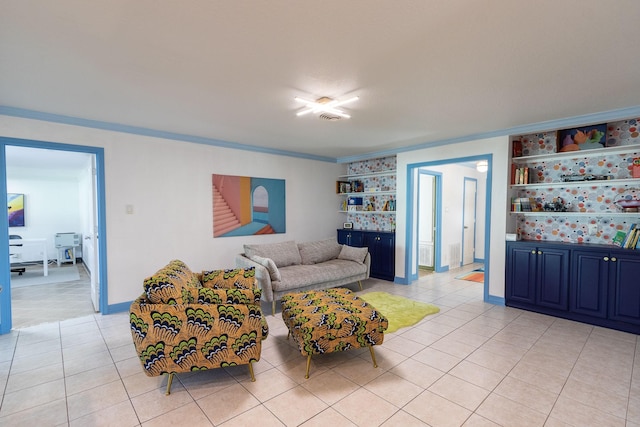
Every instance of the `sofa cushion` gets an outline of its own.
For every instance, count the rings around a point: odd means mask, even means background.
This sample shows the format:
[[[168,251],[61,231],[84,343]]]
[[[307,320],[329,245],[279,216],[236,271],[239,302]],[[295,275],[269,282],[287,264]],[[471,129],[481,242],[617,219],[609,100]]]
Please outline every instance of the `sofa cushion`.
[[[195,301],[198,294],[198,290],[201,286],[198,276],[189,269],[184,262],[177,260],[172,260],[169,264],[159,270],[152,276],[145,279],[143,283],[143,287],[149,301],[153,303],[172,304],[180,304],[191,303]]]
[[[220,270],[204,271],[202,273],[202,286],[207,288],[218,289],[253,289],[257,288],[255,276],[255,267],[250,267],[248,268],[241,268]]]
[[[250,259],[255,262],[263,266],[268,270],[270,277],[272,281],[277,281],[281,280],[281,276],[279,271],[274,261],[270,258],[266,258],[258,255],[253,255]]]
[[[318,241],[306,242],[298,244],[302,264],[314,264],[323,262],[337,258],[341,250],[341,245],[333,238],[327,239]]]
[[[298,247],[295,241],[287,241],[285,242],[269,244],[249,245],[244,245],[245,254],[249,259],[253,256],[259,256],[272,259],[277,267],[285,267],[285,266],[301,264],[301,259]]]
[[[367,267],[364,263],[359,263],[347,260],[333,259],[320,264],[288,266],[280,269],[282,280],[278,282],[271,282],[275,291],[294,290],[306,286],[327,283],[360,275],[367,272]]]
[[[360,263],[364,263],[364,260],[368,252],[368,248],[364,247],[363,248],[353,247],[347,245],[343,245],[341,249],[340,253],[338,257],[340,259],[354,261]]]

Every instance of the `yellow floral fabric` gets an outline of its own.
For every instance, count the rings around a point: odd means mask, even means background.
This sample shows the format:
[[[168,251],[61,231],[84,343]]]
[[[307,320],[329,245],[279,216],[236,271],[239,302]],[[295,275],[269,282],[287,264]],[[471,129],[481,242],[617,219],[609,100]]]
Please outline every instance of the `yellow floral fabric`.
[[[329,289],[286,294],[282,298],[282,317],[285,323],[303,355],[307,356],[381,344],[384,338],[384,332],[388,326],[388,320],[372,306],[361,299],[353,292],[344,288]]]
[[[222,270],[208,273],[216,277],[216,288],[210,287],[196,286],[192,279],[195,275],[182,263],[174,260],[166,267],[144,282],[145,293],[133,302],[130,308],[130,325],[134,344],[145,372],[149,377],[169,373],[186,372],[246,364],[260,360],[261,342],[268,336],[268,327],[260,307],[260,290],[255,288],[255,272],[250,269]],[[149,297],[150,292],[156,301],[160,299],[165,302],[155,302]]]

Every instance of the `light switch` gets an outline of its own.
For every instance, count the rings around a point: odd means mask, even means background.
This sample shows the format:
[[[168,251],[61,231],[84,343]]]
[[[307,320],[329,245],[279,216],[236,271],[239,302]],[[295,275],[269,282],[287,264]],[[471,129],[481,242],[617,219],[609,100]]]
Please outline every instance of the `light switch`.
[[[133,214],[133,205],[129,204],[125,207],[126,214]]]

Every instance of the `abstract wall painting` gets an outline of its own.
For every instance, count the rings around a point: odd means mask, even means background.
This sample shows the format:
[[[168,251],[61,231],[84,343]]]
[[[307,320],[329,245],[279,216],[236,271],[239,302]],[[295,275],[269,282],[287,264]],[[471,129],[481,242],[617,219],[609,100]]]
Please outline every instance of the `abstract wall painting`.
[[[213,237],[226,237],[269,234],[286,233],[285,180],[239,176],[212,174],[213,209]]]

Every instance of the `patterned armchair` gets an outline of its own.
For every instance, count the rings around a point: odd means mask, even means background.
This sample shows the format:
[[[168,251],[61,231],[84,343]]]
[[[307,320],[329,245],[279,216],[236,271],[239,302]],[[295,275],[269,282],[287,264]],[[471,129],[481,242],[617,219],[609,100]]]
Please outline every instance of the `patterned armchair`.
[[[150,377],[168,374],[166,394],[170,393],[174,373],[188,372],[248,364],[251,380],[256,381],[251,363],[259,361],[261,352],[261,342],[268,336],[268,327],[260,306],[261,291],[256,288],[255,271],[251,269],[241,269],[206,271],[201,274],[193,273],[182,261],[174,260],[152,276],[145,279],[143,287],[145,292],[132,303],[130,309],[130,321],[132,337],[144,371]]]

